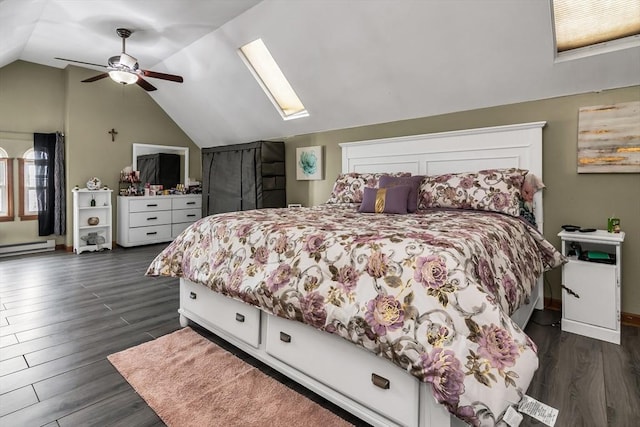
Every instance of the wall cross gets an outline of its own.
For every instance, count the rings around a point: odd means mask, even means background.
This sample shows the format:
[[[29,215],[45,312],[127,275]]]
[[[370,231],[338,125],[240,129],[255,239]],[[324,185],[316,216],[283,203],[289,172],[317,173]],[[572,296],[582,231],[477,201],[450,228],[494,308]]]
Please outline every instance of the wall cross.
[[[115,141],[115,135],[116,135],[119,133],[113,128],[107,133],[111,134],[112,140],[112,142]]]

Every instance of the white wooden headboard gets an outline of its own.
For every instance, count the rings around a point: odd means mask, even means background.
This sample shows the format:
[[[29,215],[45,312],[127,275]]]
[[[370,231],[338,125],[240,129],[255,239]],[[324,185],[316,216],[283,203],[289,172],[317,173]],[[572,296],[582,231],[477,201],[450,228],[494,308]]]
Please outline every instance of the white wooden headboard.
[[[546,125],[546,121],[529,123],[455,131],[372,140],[342,143],[342,172],[410,172],[416,175],[433,175],[446,173],[469,172],[492,168],[505,168],[514,167],[526,169],[542,179],[542,128]],[[537,192],[534,202],[534,212],[539,230],[543,231],[543,213],[542,192]]]

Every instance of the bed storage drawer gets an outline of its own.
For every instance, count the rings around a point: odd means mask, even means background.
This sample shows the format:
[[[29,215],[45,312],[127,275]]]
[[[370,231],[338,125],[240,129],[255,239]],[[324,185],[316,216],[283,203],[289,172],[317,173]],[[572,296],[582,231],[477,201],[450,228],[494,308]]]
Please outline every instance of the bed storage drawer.
[[[301,323],[272,316],[268,316],[266,336],[266,350],[269,354],[347,396],[371,408],[401,425],[418,425],[419,402],[419,384],[418,380],[390,362],[364,350],[345,340],[314,329]]]
[[[180,291],[180,307],[202,318],[214,326],[257,348],[259,344],[260,330],[260,310],[252,306],[216,293],[203,285],[192,283],[186,280],[181,280]]]

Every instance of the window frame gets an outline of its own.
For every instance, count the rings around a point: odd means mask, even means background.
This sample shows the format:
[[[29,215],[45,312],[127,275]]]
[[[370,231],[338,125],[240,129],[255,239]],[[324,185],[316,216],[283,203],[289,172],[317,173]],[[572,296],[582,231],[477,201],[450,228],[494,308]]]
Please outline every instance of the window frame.
[[[262,38],[258,38],[238,48],[238,53],[241,58],[268,98],[285,121],[308,117],[309,113],[290,83],[275,60]],[[288,112],[288,108],[292,108],[296,111]]]
[[[558,51],[556,31],[556,24],[554,4],[554,0],[549,0],[549,6],[552,19],[551,26],[553,37],[554,61],[556,63],[564,62],[622,50],[640,47],[640,34],[637,34],[601,42],[595,43],[581,47]]]
[[[19,165],[19,216],[21,220],[25,221],[38,219],[38,211],[28,211],[25,207],[27,202],[28,192],[32,187],[28,187],[28,183],[25,176],[27,169],[26,167],[30,164],[35,165],[35,159],[27,157],[35,152],[30,148],[22,157],[18,159]]]
[[[14,159],[9,157],[3,149],[0,149],[2,157],[0,157],[0,162],[5,164],[5,170],[6,174],[5,179],[7,198],[7,211],[6,215],[0,215],[0,222],[6,222],[15,220],[14,211],[14,200],[13,171],[13,167]]]

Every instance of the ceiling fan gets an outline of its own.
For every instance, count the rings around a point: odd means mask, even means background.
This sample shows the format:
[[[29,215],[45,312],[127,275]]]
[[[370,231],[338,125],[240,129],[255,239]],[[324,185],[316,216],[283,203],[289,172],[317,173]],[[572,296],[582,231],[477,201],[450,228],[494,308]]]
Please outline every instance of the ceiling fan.
[[[131,84],[135,83],[147,91],[153,91],[157,89],[142,77],[148,77],[182,83],[183,79],[181,76],[140,69],[136,58],[126,53],[125,48],[125,41],[132,33],[131,29],[119,28],[115,30],[122,39],[122,54],[113,56],[108,59],[108,66],[63,58],[54,58],[60,60],[77,63],[102,67],[106,68],[109,71],[81,81],[87,83],[96,81],[108,77],[117,82],[123,84]]]

